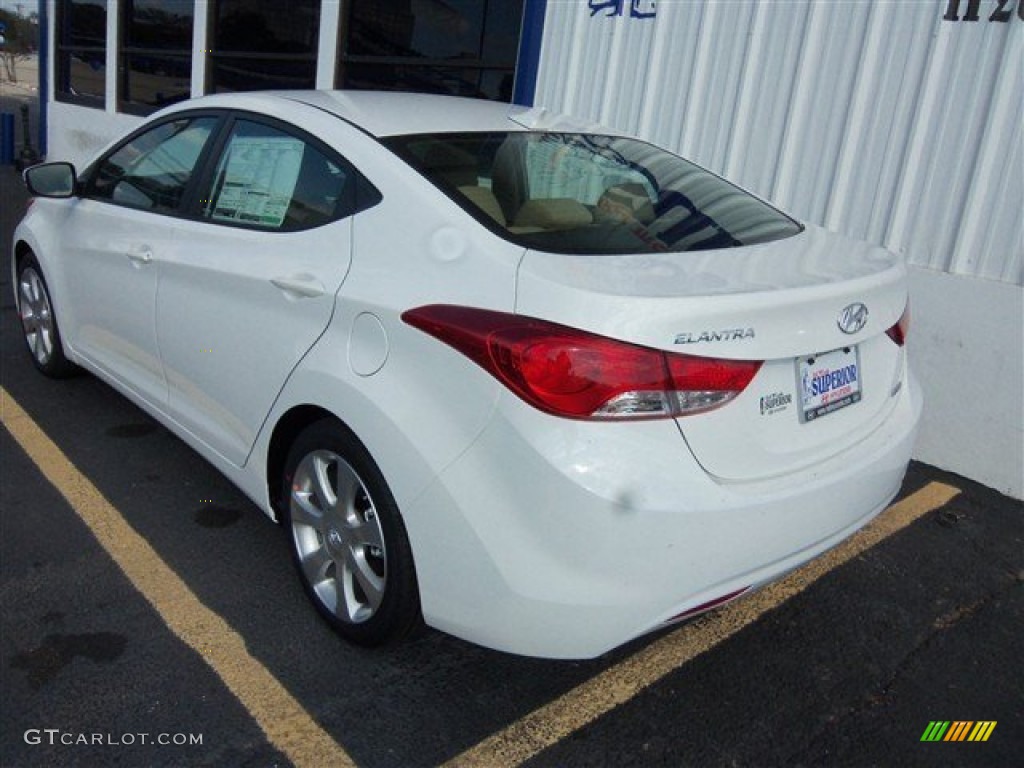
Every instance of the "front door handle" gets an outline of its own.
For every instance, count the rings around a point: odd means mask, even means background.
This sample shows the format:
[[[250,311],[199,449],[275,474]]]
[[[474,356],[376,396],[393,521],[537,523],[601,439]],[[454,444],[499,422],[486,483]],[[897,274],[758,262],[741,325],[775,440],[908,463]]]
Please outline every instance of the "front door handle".
[[[324,294],[325,288],[315,277],[305,274],[271,278],[271,283],[291,297],[298,298],[314,298]]]
[[[153,260],[153,255],[152,250],[147,247],[145,247],[136,251],[130,252],[127,255],[132,262],[137,265],[149,265]]]

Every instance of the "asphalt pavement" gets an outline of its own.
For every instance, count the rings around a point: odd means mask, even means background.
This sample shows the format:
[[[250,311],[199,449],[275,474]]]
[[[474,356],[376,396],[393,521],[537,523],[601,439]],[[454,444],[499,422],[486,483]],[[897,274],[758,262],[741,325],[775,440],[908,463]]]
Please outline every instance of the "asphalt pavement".
[[[809,577],[799,590],[765,593],[689,624],[586,662],[541,661],[484,650],[433,631],[405,645],[376,652],[354,648],[337,639],[308,606],[292,569],[282,532],[196,454],[122,397],[90,375],[54,382],[36,374],[23,347],[10,284],[10,235],[24,208],[24,192],[12,168],[0,168],[0,232],[4,252],[0,284],[0,609],[0,766],[264,766],[331,762],[377,768],[454,764],[554,766],[1016,766],[1024,749],[1024,505],[964,478],[912,463],[899,502],[909,508],[934,488],[950,488],[951,498]],[[986,741],[921,741],[933,722],[995,723]],[[168,575],[147,582],[145,563]],[[744,615],[760,599],[763,612]]]

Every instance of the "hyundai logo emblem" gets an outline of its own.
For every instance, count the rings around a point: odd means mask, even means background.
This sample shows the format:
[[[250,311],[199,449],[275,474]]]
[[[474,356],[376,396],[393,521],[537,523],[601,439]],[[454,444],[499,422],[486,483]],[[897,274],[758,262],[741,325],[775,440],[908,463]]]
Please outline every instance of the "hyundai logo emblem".
[[[840,330],[847,334],[854,334],[863,329],[867,322],[869,312],[867,306],[858,302],[847,306],[841,311],[837,323]]]

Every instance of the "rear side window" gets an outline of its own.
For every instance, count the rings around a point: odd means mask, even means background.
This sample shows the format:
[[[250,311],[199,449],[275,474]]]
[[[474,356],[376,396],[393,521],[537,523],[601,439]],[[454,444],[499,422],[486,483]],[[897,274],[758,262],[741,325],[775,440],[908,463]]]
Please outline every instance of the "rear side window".
[[[330,157],[305,139],[270,125],[238,118],[234,123],[217,164],[209,193],[204,196],[203,217],[215,222],[245,225],[272,230],[290,230],[316,227],[352,212],[355,187],[352,171],[339,159]]]
[[[165,122],[135,137],[98,162],[87,191],[87,196],[127,206],[163,213],[172,213],[178,210],[199,158],[218,122],[216,117],[180,118]]]
[[[800,225],[771,206],[725,180],[677,156],[639,140],[590,134],[541,132],[407,135],[386,140],[391,148],[477,218],[512,242],[543,251],[577,254],[630,253],[697,251],[757,244],[785,238],[800,232]]]

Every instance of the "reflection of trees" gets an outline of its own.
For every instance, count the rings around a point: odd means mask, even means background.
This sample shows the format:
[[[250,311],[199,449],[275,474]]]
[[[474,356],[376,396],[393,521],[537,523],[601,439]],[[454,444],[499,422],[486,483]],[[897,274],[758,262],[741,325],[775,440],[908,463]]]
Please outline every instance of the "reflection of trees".
[[[180,2],[165,2],[163,7],[144,5],[128,0],[128,20],[122,57],[122,87],[127,100],[157,106],[161,106],[185,99],[189,94],[188,82],[191,74],[191,59],[193,16],[191,5]]]
[[[133,8],[132,20],[129,30],[129,46],[146,48],[162,48],[180,50],[191,50],[193,18],[191,12],[187,14],[176,13],[155,7],[145,7],[141,8]]]
[[[315,50],[319,14],[310,2],[279,2],[224,3],[217,21],[215,36],[217,52],[241,52],[313,54]]]
[[[105,47],[106,37],[106,11],[105,7],[88,4],[69,4],[70,18],[66,21],[68,34],[64,42],[73,46]]]

